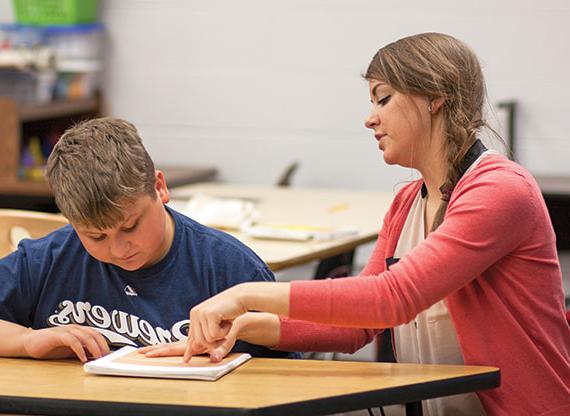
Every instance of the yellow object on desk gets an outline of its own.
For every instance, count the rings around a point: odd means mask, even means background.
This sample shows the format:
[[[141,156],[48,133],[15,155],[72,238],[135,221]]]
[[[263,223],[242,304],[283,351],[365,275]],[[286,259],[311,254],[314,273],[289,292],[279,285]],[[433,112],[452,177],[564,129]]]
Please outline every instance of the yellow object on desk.
[[[340,212],[349,209],[349,204],[347,203],[341,203],[330,206],[328,209],[328,212],[333,213]]]

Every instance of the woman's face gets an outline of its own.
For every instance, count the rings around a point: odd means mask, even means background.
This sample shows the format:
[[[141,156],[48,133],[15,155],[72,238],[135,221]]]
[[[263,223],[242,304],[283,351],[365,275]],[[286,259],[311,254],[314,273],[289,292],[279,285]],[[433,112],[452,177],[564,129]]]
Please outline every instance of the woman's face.
[[[398,92],[388,85],[380,81],[370,80],[369,85],[370,96],[372,104],[371,112],[365,121],[365,126],[373,130],[379,148],[383,153],[385,162],[390,165],[395,164],[405,167],[420,169],[422,160],[429,154],[431,122],[431,114],[428,108],[429,102],[427,98],[422,96],[406,95]]]

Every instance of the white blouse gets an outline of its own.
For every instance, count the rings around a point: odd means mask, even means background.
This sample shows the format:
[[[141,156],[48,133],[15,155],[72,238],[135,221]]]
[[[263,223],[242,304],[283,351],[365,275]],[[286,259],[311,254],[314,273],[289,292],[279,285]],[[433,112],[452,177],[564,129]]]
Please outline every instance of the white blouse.
[[[444,299],[419,314],[409,323],[394,328],[395,350],[398,362],[425,364],[464,364],[455,329]],[[423,412],[425,416],[460,415],[478,416],[486,414],[476,394],[468,393],[423,401]],[[399,239],[394,255],[399,260],[425,239],[425,229],[424,216],[427,198],[422,198],[421,189],[415,198]],[[484,156],[497,152],[488,149],[469,167],[468,171],[474,168]]]

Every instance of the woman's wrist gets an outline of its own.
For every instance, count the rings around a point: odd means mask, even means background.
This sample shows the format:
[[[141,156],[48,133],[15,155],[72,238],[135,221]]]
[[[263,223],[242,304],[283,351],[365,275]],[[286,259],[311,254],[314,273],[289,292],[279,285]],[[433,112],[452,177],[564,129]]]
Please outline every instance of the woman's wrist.
[[[260,345],[272,348],[278,345],[280,337],[280,320],[278,316],[273,314],[258,312],[249,312],[235,319],[234,324],[238,326],[237,331],[237,339],[253,344]]]
[[[289,312],[289,304],[290,284],[281,282],[252,282],[235,286],[238,288],[238,299],[244,310],[249,311],[267,312],[272,314],[288,316]]]

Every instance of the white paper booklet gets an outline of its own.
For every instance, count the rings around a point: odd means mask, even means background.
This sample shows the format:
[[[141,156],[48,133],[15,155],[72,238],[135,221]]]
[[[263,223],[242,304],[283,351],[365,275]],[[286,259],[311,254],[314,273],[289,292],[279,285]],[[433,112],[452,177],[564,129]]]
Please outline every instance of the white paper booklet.
[[[122,376],[191,379],[212,381],[218,379],[250,359],[251,355],[244,353],[231,353],[218,363],[211,363],[208,356],[193,356],[189,363],[182,363],[182,356],[170,357],[148,357],[139,353],[137,348],[126,346],[102,358],[86,363],[83,367],[85,372],[94,374]]]
[[[309,240],[322,241],[343,238],[356,235],[358,234],[357,230],[352,228],[342,228],[293,224],[255,224],[242,230],[243,232],[252,237],[266,239],[289,240],[305,241]]]

